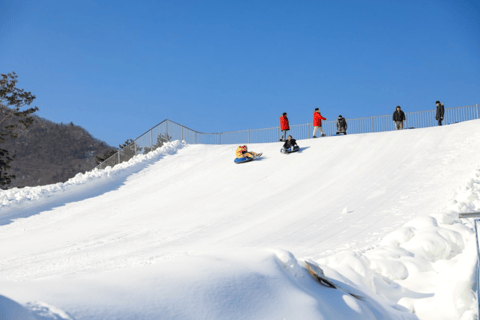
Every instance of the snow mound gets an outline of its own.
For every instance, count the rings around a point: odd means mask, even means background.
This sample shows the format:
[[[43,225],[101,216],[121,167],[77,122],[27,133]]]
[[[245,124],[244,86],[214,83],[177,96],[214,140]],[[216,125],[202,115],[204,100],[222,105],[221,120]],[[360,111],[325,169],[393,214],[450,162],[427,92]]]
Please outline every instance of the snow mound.
[[[35,315],[38,320],[73,320],[69,314],[58,308],[43,302],[30,302],[26,304],[26,308],[27,308]]]
[[[455,198],[464,201],[454,200],[449,208],[445,208],[446,213],[439,213],[417,217],[385,236],[377,247],[361,252],[344,251],[333,254],[317,260],[328,276],[349,284],[358,289],[362,289],[378,300],[397,307],[401,306],[415,314],[421,319],[453,319],[472,320],[477,319],[476,313],[477,307],[475,283],[475,275],[477,262],[475,237],[471,221],[461,221],[457,219],[459,210],[469,209],[479,211],[480,201],[476,196],[480,191],[480,175],[476,173],[476,179],[470,182],[466,188],[461,188]]]
[[[415,315],[411,314],[406,310],[398,310],[360,290],[334,280],[334,287],[322,285],[308,273],[305,262],[299,261],[289,252],[282,250],[252,249],[237,249],[232,252],[217,252],[190,257],[176,258],[151,265],[94,274],[85,274],[48,278],[28,284],[22,283],[7,283],[4,288],[15,291],[26,300],[34,292],[54,301],[64,309],[71,310],[71,317],[63,312],[63,317],[48,317],[44,314],[52,314],[52,309],[38,304],[30,307],[40,315],[39,311],[47,309],[43,314],[42,320],[53,319],[115,319],[119,320],[142,319],[207,319],[211,320],[236,319],[248,320],[267,319],[300,319],[304,320],[333,319],[417,319]],[[320,266],[310,261],[317,273],[323,275]]]
[[[30,311],[16,302],[4,296],[0,295],[0,320],[40,320],[35,317]]]
[[[79,173],[74,177],[63,183],[59,183],[38,187],[13,188],[6,190],[1,190],[0,195],[0,210],[17,204],[28,204],[38,200],[52,197],[56,197],[68,191],[73,192],[81,192],[87,187],[94,186],[98,189],[98,183],[105,183],[119,178],[121,179],[162,158],[167,155],[173,155],[180,149],[186,146],[186,142],[175,141],[166,143],[161,147],[153,151],[146,154],[140,154],[135,156],[130,160],[117,165],[113,167],[107,167],[101,170],[95,169],[85,173]],[[78,188],[80,186],[84,187],[83,190]]]

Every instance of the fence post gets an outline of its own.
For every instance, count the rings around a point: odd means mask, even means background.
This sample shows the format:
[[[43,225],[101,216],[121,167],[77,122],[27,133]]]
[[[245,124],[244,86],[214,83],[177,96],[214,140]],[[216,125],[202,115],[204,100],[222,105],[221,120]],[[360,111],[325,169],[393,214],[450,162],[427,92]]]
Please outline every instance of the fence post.
[[[120,164],[120,149],[117,153],[118,157],[118,163],[116,164]]]
[[[184,138],[184,128],[182,124],[181,129],[181,139],[183,142]]]
[[[248,130],[248,143],[250,143],[250,131],[248,128],[247,132]]]
[[[219,132],[219,133],[218,136],[219,134],[218,144],[221,144],[221,132]]]
[[[168,138],[168,119],[166,122],[166,135]]]
[[[195,130],[195,144],[199,143],[198,142],[197,133]]]
[[[150,148],[152,148],[153,144],[153,140],[152,133],[153,135],[153,130],[150,130]]]
[[[372,132],[374,132],[374,120],[373,116],[371,116],[372,128]]]
[[[479,115],[479,104],[476,104],[477,118],[478,120],[480,118]]]

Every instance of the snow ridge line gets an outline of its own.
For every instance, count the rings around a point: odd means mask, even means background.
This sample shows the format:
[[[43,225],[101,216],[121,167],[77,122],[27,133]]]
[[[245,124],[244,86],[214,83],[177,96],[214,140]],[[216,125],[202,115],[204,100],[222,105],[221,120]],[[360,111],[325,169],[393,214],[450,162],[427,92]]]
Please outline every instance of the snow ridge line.
[[[75,176],[67,181],[45,186],[18,188],[14,188],[6,190],[0,190],[0,209],[9,207],[15,204],[19,204],[49,198],[60,193],[71,191],[76,187],[90,184],[90,182],[97,181],[101,179],[110,179],[131,174],[136,169],[141,169],[153,161],[157,161],[168,155],[172,155],[176,153],[181,149],[187,146],[186,142],[178,140],[166,143],[161,147],[153,151],[146,154],[140,154],[125,162],[119,164],[112,168],[110,166],[103,169],[96,168],[91,171],[83,173],[79,173]]]

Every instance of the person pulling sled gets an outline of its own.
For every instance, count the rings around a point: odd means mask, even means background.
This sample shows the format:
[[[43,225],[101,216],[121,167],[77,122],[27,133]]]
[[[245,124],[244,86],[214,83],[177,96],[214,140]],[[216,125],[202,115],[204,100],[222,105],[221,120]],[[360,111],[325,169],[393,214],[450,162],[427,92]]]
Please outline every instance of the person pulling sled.
[[[294,152],[299,150],[299,147],[295,139],[294,140],[290,134],[288,137],[288,138],[284,144],[282,149],[281,150],[282,153],[289,153]]]

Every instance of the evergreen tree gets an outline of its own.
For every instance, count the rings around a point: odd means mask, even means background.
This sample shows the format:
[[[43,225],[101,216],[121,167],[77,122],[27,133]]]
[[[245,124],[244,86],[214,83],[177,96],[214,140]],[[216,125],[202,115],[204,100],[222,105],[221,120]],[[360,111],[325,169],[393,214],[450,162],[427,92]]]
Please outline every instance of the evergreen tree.
[[[6,141],[17,138],[20,132],[24,130],[33,124],[34,118],[30,115],[39,110],[37,107],[29,108],[25,110],[20,109],[30,105],[36,97],[23,89],[16,88],[18,75],[14,72],[0,75],[0,188],[5,188],[16,176],[7,172],[10,167],[9,163],[15,158],[15,154],[11,155],[9,151],[1,147]]]
[[[145,147],[143,153],[146,154],[151,151],[153,151],[157,149],[158,148],[162,147],[165,143],[170,141],[171,139],[171,137],[167,134],[160,134],[157,136],[157,140],[155,144],[151,147]]]
[[[117,150],[113,149],[105,153],[102,157],[98,156],[96,156],[96,164],[98,165],[117,153]]]
[[[101,157],[97,156],[96,159],[97,165],[101,164],[103,162],[119,152],[120,152],[121,163],[122,162],[128,160],[134,156],[135,154],[135,150],[139,153],[140,153],[142,149],[136,145],[136,143],[131,139],[127,139],[123,144],[119,144],[119,146],[117,150],[113,149],[106,153]],[[116,165],[118,161],[114,161]],[[127,158],[126,160],[124,159]]]

